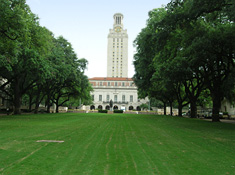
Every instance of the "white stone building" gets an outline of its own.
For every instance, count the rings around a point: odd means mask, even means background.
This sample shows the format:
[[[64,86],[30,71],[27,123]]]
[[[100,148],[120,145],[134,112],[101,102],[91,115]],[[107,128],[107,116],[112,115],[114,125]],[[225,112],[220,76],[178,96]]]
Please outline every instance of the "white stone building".
[[[91,94],[92,95],[93,103],[90,107],[90,109],[110,109],[109,103],[111,99],[113,102],[113,109],[132,110],[141,110],[139,106],[143,103],[148,103],[148,99],[138,99],[137,88],[132,79],[128,77],[128,37],[127,30],[123,26],[123,20],[124,16],[120,13],[116,13],[113,17],[114,17],[114,21],[113,28],[109,30],[108,38],[107,59],[107,77],[100,77],[90,78],[89,80],[94,90]]]
[[[147,100],[139,99],[137,93],[137,88],[134,84],[132,79],[130,78],[124,78],[100,77],[96,77],[94,78],[90,78],[89,80],[94,90],[91,94],[94,105],[91,105],[90,109],[110,109],[110,108],[109,104],[111,99],[113,102],[113,109],[132,110],[136,110],[140,111],[140,104],[149,102]]]
[[[128,77],[128,39],[127,30],[124,30],[123,25],[123,15],[117,12],[114,16],[114,20],[113,29],[110,29],[108,36],[108,40],[107,59],[107,77]]]

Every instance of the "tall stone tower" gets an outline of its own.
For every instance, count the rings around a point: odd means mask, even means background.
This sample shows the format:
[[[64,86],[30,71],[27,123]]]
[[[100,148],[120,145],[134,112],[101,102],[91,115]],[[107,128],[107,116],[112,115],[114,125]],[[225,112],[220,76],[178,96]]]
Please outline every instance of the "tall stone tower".
[[[128,77],[128,39],[127,30],[124,30],[123,25],[123,20],[124,16],[120,13],[117,13],[113,15],[114,20],[113,29],[110,29],[108,36],[108,40],[107,67],[107,77]]]

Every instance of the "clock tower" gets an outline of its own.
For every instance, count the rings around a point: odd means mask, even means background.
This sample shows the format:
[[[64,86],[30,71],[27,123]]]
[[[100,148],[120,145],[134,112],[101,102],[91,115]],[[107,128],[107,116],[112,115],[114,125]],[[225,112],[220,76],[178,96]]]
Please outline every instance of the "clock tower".
[[[114,20],[113,29],[109,29],[108,39],[107,68],[107,77],[128,77],[128,39],[127,30],[124,30],[123,25],[123,20],[124,16],[120,13],[117,13],[113,15]]]

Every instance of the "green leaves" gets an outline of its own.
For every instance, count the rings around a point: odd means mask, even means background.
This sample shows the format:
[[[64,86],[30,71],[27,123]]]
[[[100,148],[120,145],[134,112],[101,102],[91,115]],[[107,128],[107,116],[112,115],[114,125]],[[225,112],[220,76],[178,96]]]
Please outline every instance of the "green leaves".
[[[49,100],[53,101],[52,97],[55,96],[68,97],[74,95],[81,94],[82,90],[77,87],[81,85],[81,77],[86,77],[83,73],[87,66],[87,62],[84,58],[79,61],[70,43],[61,36],[55,39],[53,33],[44,27],[40,26],[37,15],[33,14],[24,0],[13,0],[9,1],[5,0],[0,0],[0,77],[0,81],[6,81],[6,83],[0,86],[1,96],[4,98],[10,99],[15,108],[15,112],[16,114],[20,113],[21,97],[30,90],[37,92],[32,94],[43,94],[42,98],[48,91],[53,94],[50,96]],[[83,81],[88,81],[87,76]]]
[[[141,92],[146,92],[145,95],[155,95],[160,93],[164,94],[176,94],[178,103],[180,103],[179,98],[180,92],[184,89],[188,99],[191,103],[195,103],[200,94],[204,89],[208,89],[217,109],[223,96],[223,88],[221,88],[231,74],[234,67],[235,60],[234,56],[235,46],[234,42],[235,38],[234,29],[234,16],[231,15],[234,8],[234,1],[230,0],[220,0],[216,1],[206,0],[172,0],[165,9],[154,10],[149,13],[149,18],[146,26],[136,38],[135,43],[137,50],[134,63],[136,72],[134,76],[136,84]],[[178,88],[179,85],[184,86],[183,88]],[[144,77],[141,81],[139,77]]]

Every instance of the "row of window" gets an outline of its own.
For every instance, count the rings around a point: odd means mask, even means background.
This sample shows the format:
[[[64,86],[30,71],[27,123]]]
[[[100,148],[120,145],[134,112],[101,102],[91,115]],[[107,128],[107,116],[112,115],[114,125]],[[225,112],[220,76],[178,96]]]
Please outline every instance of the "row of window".
[[[115,42],[113,42],[113,45],[115,45]],[[116,44],[119,45],[119,43]],[[120,44],[123,45],[123,43]]]
[[[115,48],[115,46],[112,47]],[[119,46],[116,47],[119,48]],[[120,47],[123,48],[123,46]]]
[[[105,85],[103,82],[99,82],[99,86],[101,86]],[[114,82],[114,86],[118,86],[118,82]],[[122,86],[126,86],[126,83],[124,82],[121,83]],[[107,82],[109,83],[106,85],[110,86],[111,86],[111,82]],[[130,86],[133,86],[134,84],[135,83],[131,83]]]
[[[113,38],[113,42],[115,42],[115,38]],[[117,42],[119,42],[119,38],[117,38]],[[121,39],[120,39],[122,43],[123,41],[122,37]]]
[[[114,102],[117,102],[118,100],[118,96],[116,95],[114,95]],[[126,100],[126,96],[124,95],[122,95],[122,102],[125,102]],[[106,101],[110,101],[111,99],[110,100],[110,95],[106,95]],[[129,100],[131,102],[133,102],[133,95],[130,95]],[[99,101],[103,101],[102,95],[99,95]],[[95,97],[93,94],[92,97],[93,102]]]

